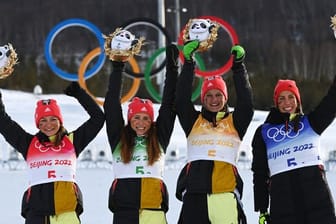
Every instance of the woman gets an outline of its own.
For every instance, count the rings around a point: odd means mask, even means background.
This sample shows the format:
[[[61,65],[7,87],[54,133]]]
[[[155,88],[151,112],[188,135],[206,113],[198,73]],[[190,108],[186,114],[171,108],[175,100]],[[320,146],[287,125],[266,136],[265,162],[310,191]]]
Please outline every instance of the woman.
[[[166,224],[166,218],[165,214],[168,209],[168,194],[166,186],[163,181],[164,157],[173,129],[176,115],[174,109],[175,89],[178,71],[177,63],[178,51],[175,45],[169,45],[166,50],[166,58],[167,62],[166,71],[166,77],[161,104],[156,122],[154,120],[154,109],[151,101],[147,99],[134,98],[128,107],[127,118],[127,124],[125,127],[120,102],[120,98],[121,78],[124,67],[124,62],[113,61],[113,71],[110,77],[109,86],[104,105],[106,116],[106,125],[108,137],[113,156],[113,166],[115,178],[110,189],[109,203],[109,207],[113,214],[113,224],[125,223],[132,224],[145,223]]]
[[[37,134],[29,134],[6,113],[5,108],[0,96],[0,131],[8,143],[15,149],[22,154],[27,163],[29,178],[29,188],[25,191],[22,202],[22,215],[25,219],[25,224],[43,224],[54,223],[80,224],[79,215],[83,212],[81,192],[76,183],[76,159],[89,143],[93,140],[104,124],[104,114],[101,109],[89,95],[75,83],[71,83],[64,92],[68,95],[74,96],[88,113],[91,117],[73,132],[67,132],[63,125],[63,119],[60,108],[55,99],[39,100],[35,111],[35,125],[39,130]]]
[[[241,46],[234,46],[231,51],[234,56],[234,62],[232,67],[233,77],[237,95],[237,103],[233,112],[228,110],[228,95],[226,85],[221,76],[205,78],[202,85],[201,96],[202,108],[200,112],[196,110],[191,100],[192,86],[195,68],[192,55],[199,45],[198,41],[192,41],[185,44],[183,50],[185,61],[177,84],[176,107],[178,117],[187,138],[188,146],[187,158],[188,162],[181,172],[178,181],[176,194],[177,198],[183,202],[179,223],[207,224],[208,223],[217,224],[246,223],[246,219],[240,203],[243,184],[236,167],[236,162],[239,146],[253,117],[252,94],[247,72],[243,63],[245,52]]]
[[[335,212],[333,201],[327,182],[323,164],[319,154],[320,147],[319,143],[321,133],[331,124],[335,117],[336,109],[336,77],[328,93],[314,110],[308,114],[304,115],[302,111],[300,94],[298,89],[294,80],[279,80],[275,87],[273,98],[275,107],[271,109],[264,124],[259,127],[256,131],[252,142],[253,152],[253,160],[252,165],[254,188],[254,197],[255,211],[260,212],[259,223],[284,224],[297,224],[336,223]],[[270,199],[270,216],[268,213],[269,201]]]

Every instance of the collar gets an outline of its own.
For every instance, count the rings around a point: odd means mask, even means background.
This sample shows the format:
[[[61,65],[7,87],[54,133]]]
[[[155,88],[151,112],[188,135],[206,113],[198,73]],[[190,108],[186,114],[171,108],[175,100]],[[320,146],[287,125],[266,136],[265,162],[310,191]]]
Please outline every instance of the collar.
[[[267,117],[265,121],[265,123],[267,123],[278,124],[287,122],[295,120],[295,118],[299,117],[303,115],[302,113],[294,113],[292,114],[288,113],[284,113],[280,112],[278,108],[274,107],[273,106],[270,110],[270,112]]]
[[[209,111],[203,107],[202,108],[201,113],[204,118],[210,122],[214,123],[214,124],[218,121],[222,120],[223,118],[227,116],[228,112],[227,114],[227,107],[225,106],[222,111],[217,112],[213,112]]]

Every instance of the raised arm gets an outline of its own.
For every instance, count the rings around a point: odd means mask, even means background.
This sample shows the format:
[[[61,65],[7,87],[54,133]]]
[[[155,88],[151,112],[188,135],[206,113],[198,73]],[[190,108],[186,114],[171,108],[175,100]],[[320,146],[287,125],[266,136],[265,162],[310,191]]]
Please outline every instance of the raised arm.
[[[245,50],[241,46],[237,45],[232,48],[231,51],[234,57],[233,64],[231,69],[233,73],[233,78],[237,97],[236,101],[236,105],[233,114],[234,124],[236,128],[241,139],[243,139],[249,125],[252,120],[254,112],[253,106],[252,89],[249,80],[248,74],[244,62],[245,54]]]
[[[175,103],[175,97],[176,85],[178,73],[178,57],[179,51],[175,45],[172,44],[166,47],[166,69],[165,80],[162,99],[161,105],[159,110],[159,114],[156,122],[158,137],[160,143],[164,151],[165,151],[168,146],[170,139],[174,126],[176,116]]]
[[[108,90],[106,94],[104,104],[104,108],[106,120],[106,126],[107,134],[110,146],[112,151],[114,150],[120,139],[121,135],[121,131],[124,125],[124,122],[120,100],[120,96],[122,77],[122,73],[124,69],[125,64],[122,62],[112,61],[113,70],[109,78]]]
[[[71,96],[75,97],[88,114],[90,118],[87,120],[79,127],[74,131],[73,144],[74,144],[77,155],[84,150],[87,145],[95,138],[103,126],[105,119],[104,114],[102,110],[92,97],[83,89],[79,86],[77,82],[73,82],[64,90],[65,94]]]
[[[191,54],[198,48],[199,44],[197,41],[192,41],[184,45],[183,53],[185,58],[184,64],[182,68],[181,74],[178,79],[176,90],[176,111],[181,125],[184,131],[186,136],[188,136],[196,119],[197,119],[199,112],[195,110],[194,106],[191,99],[192,93],[192,85],[194,77],[194,73],[195,65],[192,59]]]
[[[323,98],[319,104],[312,112],[308,114],[308,118],[312,126],[316,133],[320,134],[332,123],[335,118],[336,112],[336,77],[335,75],[333,82],[328,91],[327,95]]]
[[[10,116],[6,113],[4,104],[2,100],[2,95],[0,91],[0,132],[6,140],[13,148],[17,150],[22,154],[25,159],[26,157],[28,148],[31,141],[34,136],[28,133],[16,122],[12,120]]]

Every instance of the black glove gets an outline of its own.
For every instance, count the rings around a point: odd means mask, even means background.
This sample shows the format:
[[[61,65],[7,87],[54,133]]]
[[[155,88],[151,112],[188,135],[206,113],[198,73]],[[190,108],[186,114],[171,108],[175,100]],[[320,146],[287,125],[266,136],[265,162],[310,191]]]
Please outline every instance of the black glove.
[[[80,92],[81,88],[78,83],[79,82],[71,82],[69,86],[67,87],[66,88],[64,91],[65,94],[69,96],[75,96]]]
[[[176,45],[175,44],[171,44],[166,47],[166,62],[168,67],[177,67],[178,65],[178,61],[179,51]]]

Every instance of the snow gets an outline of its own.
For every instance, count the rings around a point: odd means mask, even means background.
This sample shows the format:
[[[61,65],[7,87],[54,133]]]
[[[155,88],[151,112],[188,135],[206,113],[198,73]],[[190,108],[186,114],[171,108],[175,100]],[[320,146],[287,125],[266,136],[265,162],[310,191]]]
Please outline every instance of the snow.
[[[98,135],[81,155],[78,162],[77,181],[82,191],[84,199],[84,212],[81,218],[82,224],[101,223],[112,223],[112,214],[108,209],[108,200],[109,188],[113,178],[113,171],[109,162],[111,155],[104,127]],[[36,95],[24,92],[7,90],[1,90],[3,99],[7,113],[27,131],[31,133],[37,132],[34,122],[34,112],[37,99],[55,98],[58,102],[61,108],[63,115],[65,127],[70,131],[74,130],[86,120],[88,116],[75,99],[71,97],[61,94],[53,95]],[[22,195],[27,187],[27,183],[25,165],[22,160],[16,161],[11,161],[11,147],[7,144],[2,136],[0,136],[0,193],[1,219],[0,223],[24,223],[24,219],[20,215],[21,201]],[[186,148],[186,141],[185,136],[177,120],[167,154],[166,168],[164,178],[168,187],[170,200],[170,209],[167,214],[168,223],[176,223],[180,212],[181,204],[175,197],[175,193],[176,181],[180,170],[184,164],[183,160]],[[258,218],[258,214],[254,212],[253,205],[253,196],[252,173],[249,169],[250,165],[251,154],[250,143],[255,130],[263,121],[267,113],[264,111],[256,111],[252,122],[247,132],[243,142],[241,150],[246,153],[245,162],[240,162],[239,167],[240,173],[244,181],[244,188],[243,199],[244,209],[249,223],[257,223]],[[331,134],[336,132],[336,120],[324,133],[321,139],[321,145],[324,150],[322,156],[326,161],[329,151],[336,150],[336,142]],[[328,181],[333,195],[336,196],[336,168],[327,172]],[[84,156],[90,149],[93,161],[84,161]],[[104,151],[106,155],[102,160],[100,152]],[[123,104],[125,113],[127,104]],[[156,112],[159,105],[155,105]],[[176,153],[174,157],[172,151]],[[21,154],[18,159],[22,159]]]

